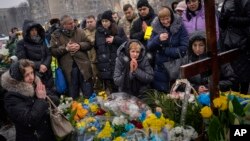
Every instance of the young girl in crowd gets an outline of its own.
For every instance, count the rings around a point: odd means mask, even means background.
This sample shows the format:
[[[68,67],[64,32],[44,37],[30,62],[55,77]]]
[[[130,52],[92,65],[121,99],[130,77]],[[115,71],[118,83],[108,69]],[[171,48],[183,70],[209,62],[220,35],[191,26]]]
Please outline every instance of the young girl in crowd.
[[[126,92],[135,96],[137,96],[142,95],[145,90],[147,90],[150,83],[153,79],[153,70],[149,63],[149,61],[147,57],[146,56],[146,51],[144,46],[137,40],[131,40],[127,42],[126,42],[120,46],[117,52],[116,64],[115,67],[114,76],[114,80],[115,84],[119,87],[119,91]]]
[[[4,102],[6,110],[10,118],[15,125],[16,133],[16,141],[56,141],[51,127],[49,113],[48,109],[49,105],[46,100],[46,96],[48,96],[57,104],[59,104],[59,101],[57,97],[52,95],[49,91],[47,91],[45,87],[42,83],[40,79],[35,74],[35,67],[34,63],[30,61],[25,59],[21,59],[21,60],[17,62],[12,64],[9,70],[2,75],[1,79],[2,87],[8,91],[5,95]]]

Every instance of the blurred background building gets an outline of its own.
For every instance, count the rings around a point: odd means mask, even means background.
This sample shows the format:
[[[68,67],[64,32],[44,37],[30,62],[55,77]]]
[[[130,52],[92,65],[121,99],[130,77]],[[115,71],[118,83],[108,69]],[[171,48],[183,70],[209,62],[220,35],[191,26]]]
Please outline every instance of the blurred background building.
[[[52,18],[60,18],[63,14],[68,14],[79,20],[79,21],[85,18],[86,16],[91,14],[95,16],[109,9],[118,12],[122,17],[123,15],[122,6],[130,2],[136,9],[136,4],[138,0],[27,0],[27,2],[23,2],[16,7],[4,8],[0,9],[0,33],[8,33],[12,27],[17,27],[21,29],[23,21],[26,19],[32,19],[44,25],[45,25],[48,20]],[[182,1],[180,0],[148,0],[151,5],[156,11],[163,5],[170,5],[174,1]],[[222,0],[215,0],[220,2],[224,0]]]

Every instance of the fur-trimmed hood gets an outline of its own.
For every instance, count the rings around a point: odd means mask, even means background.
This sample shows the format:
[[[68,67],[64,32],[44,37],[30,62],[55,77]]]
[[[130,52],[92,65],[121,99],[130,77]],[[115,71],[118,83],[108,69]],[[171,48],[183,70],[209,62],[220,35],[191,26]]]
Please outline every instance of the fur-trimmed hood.
[[[128,41],[123,43],[118,49],[117,51],[117,55],[119,59],[127,63],[128,62],[130,61],[129,49],[129,45],[133,42],[135,42],[139,43],[139,44],[141,47],[141,52],[138,59],[136,60],[139,61],[139,62],[143,60],[146,54],[146,50],[142,43],[139,41],[135,39],[132,39]]]
[[[1,83],[2,87],[8,91],[12,92],[19,93],[22,95],[30,97],[33,97],[35,94],[35,90],[34,86],[28,83],[26,83],[23,81],[18,81],[12,78],[10,75],[9,71],[6,71],[3,75],[2,73],[1,79]],[[41,81],[39,77],[36,76],[35,81],[36,84]]]
[[[170,26],[170,32],[173,34],[177,33],[179,30],[182,24],[182,20],[181,17],[175,14],[174,17],[173,21]],[[167,31],[167,30],[160,22],[159,18],[157,17],[153,20],[152,25],[154,32],[156,32],[158,34],[162,33]]]
[[[30,37],[30,32],[32,28],[37,28],[37,32],[38,34],[41,38],[40,42],[39,43],[39,44],[42,43],[45,37],[45,31],[41,24],[38,23],[31,20],[25,20],[23,24],[23,34],[24,40],[32,43],[37,44],[37,43],[33,41]]]

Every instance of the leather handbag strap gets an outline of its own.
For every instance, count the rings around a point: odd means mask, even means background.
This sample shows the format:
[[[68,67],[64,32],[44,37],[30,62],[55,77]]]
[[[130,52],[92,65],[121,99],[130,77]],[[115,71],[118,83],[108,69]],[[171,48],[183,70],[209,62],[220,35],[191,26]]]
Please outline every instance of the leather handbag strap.
[[[46,96],[46,98],[49,102],[50,108],[52,104],[52,108],[58,110],[56,105],[54,103],[50,98],[49,96]]]

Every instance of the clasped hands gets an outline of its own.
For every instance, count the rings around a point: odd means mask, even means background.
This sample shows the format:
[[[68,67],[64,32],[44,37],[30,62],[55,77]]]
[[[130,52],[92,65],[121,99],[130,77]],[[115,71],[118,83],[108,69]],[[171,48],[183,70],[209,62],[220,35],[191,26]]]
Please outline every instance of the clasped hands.
[[[138,69],[138,64],[136,59],[131,59],[130,64],[130,71],[131,73],[135,71],[136,71],[137,67]]]
[[[46,89],[44,84],[41,83],[43,82],[38,82],[35,90],[36,92],[36,94],[37,98],[42,99],[46,99],[47,94]]]
[[[69,43],[67,43],[66,48],[66,50],[70,52],[72,54],[76,53],[80,48],[80,45],[74,42],[73,43],[70,39]]]

